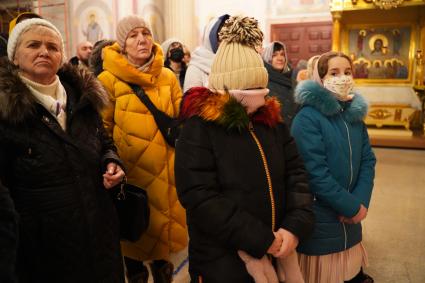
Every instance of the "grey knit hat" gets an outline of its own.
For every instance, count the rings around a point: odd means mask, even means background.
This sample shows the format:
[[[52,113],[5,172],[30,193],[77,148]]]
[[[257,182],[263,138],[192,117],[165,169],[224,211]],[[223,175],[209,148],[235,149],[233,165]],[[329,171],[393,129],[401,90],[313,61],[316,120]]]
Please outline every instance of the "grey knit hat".
[[[124,48],[126,39],[128,35],[133,29],[141,27],[146,28],[151,32],[151,30],[147,22],[142,18],[136,15],[132,15],[125,17],[119,21],[117,27],[116,31],[116,35],[117,43],[121,46],[119,47]]]

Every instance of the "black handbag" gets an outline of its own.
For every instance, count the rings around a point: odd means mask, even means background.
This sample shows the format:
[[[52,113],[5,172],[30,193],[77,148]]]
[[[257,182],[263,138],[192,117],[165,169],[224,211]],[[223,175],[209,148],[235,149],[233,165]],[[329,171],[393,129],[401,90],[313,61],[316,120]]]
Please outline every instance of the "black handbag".
[[[146,191],[139,187],[127,183],[126,177],[125,177],[119,188],[119,190],[114,199],[114,201],[120,224],[120,235],[121,239],[128,240],[134,242],[138,240],[147,229],[149,224],[150,211],[148,201],[148,197]]]
[[[173,118],[169,116],[165,113],[157,108],[146,94],[143,89],[139,86],[134,84],[130,84],[130,86],[133,90],[136,95],[145,105],[152,114],[157,125],[161,133],[166,141],[170,146],[174,147],[180,133],[181,123],[177,118]]]

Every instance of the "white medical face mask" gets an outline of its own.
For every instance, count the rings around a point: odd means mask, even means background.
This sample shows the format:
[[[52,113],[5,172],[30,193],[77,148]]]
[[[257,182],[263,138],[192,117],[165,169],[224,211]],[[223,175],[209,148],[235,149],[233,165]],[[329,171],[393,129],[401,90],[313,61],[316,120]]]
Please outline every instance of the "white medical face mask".
[[[337,99],[342,101],[349,100],[349,96],[354,86],[354,81],[352,76],[350,75],[344,75],[340,76],[330,77],[323,80],[323,86],[330,91],[335,95]]]

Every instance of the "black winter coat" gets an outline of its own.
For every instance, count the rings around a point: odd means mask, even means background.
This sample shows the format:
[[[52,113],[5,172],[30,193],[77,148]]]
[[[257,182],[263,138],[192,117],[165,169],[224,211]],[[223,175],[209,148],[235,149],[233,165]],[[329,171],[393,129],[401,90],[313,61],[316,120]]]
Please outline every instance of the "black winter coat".
[[[17,247],[18,227],[18,216],[14,208],[13,202],[9,195],[9,191],[0,183],[0,282],[5,283],[9,283],[16,282],[15,270],[16,254]]]
[[[293,82],[291,79],[291,73],[283,73],[276,71],[269,63],[264,63],[268,73],[269,77],[268,87],[270,91],[269,95],[273,97],[277,97],[281,103],[281,114],[285,122],[288,126],[289,129],[293,119],[298,110],[298,105],[294,102],[293,87]]]
[[[182,90],[183,88],[183,87],[185,79],[187,68],[186,64],[183,62],[181,63],[182,67],[180,71],[179,78],[179,83]],[[174,71],[171,67],[171,63],[169,59],[167,59],[164,63],[164,67],[168,68],[169,69],[174,72]]]
[[[204,110],[220,102],[210,98],[206,103],[204,98],[192,103],[193,95],[189,89],[182,107],[182,114],[186,120],[176,146],[175,172],[177,189],[180,201],[186,209],[190,240],[189,245],[189,267],[192,278],[201,276],[204,283],[242,283],[253,282],[237,252],[243,250],[257,258],[264,256],[274,239],[272,224],[272,205],[270,190],[262,157],[258,145],[248,129],[247,125],[240,125],[239,130],[227,128],[239,123],[236,116],[228,113],[232,103],[237,107],[243,107],[232,101],[221,108],[228,110],[212,121]],[[267,118],[260,118],[261,114],[251,117],[253,132],[258,139],[264,152],[271,179],[276,229],[283,228],[290,231],[301,239],[309,235],[313,228],[314,218],[312,210],[312,196],[308,187],[307,175],[292,138],[285,123],[276,123],[271,127],[261,122]],[[204,109],[189,109],[199,101]],[[248,117],[241,117],[246,122]],[[275,108],[278,116],[279,108]]]
[[[0,73],[0,204],[13,202],[16,211],[19,216],[19,238],[14,240],[13,213],[9,212],[9,217],[0,217],[1,234],[5,231],[10,234],[6,240],[0,234],[1,259],[8,258],[11,265],[17,253],[16,271],[20,282],[103,282],[124,282],[119,240],[118,220],[110,197],[102,183],[102,175],[108,162],[113,161],[119,163],[112,141],[105,133],[99,111],[107,102],[107,97],[98,81],[88,72],[69,65],[60,70],[58,74],[67,95],[67,131],[63,131],[57,121],[44,107],[37,103],[34,97],[17,75],[18,70],[7,61],[1,61]],[[11,271],[14,266],[0,266],[0,273]],[[6,244],[10,247],[3,253],[3,248]],[[17,251],[12,243],[18,241]],[[10,229],[3,229],[7,224]]]

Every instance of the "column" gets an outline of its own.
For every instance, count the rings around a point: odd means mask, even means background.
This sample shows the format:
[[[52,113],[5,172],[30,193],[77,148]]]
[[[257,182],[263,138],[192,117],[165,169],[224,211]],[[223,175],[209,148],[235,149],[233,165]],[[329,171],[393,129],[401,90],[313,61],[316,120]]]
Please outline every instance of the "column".
[[[425,54],[425,13],[423,12],[421,13],[420,24],[420,34],[419,38],[420,42],[419,41],[418,49],[420,49],[422,50],[422,54]]]
[[[341,13],[339,12],[333,12],[332,15],[333,22],[332,37],[332,51],[341,51]]]
[[[165,39],[173,37],[180,39],[191,50],[195,49],[197,42],[196,38],[197,32],[197,26],[195,19],[195,5],[194,0],[181,0],[177,1],[173,0],[164,0]]]

